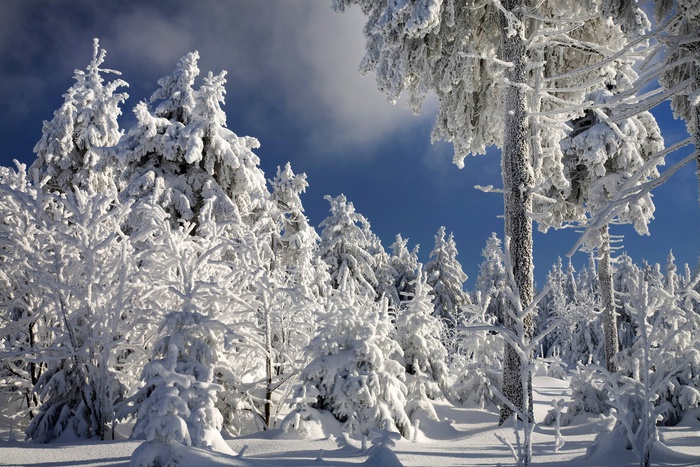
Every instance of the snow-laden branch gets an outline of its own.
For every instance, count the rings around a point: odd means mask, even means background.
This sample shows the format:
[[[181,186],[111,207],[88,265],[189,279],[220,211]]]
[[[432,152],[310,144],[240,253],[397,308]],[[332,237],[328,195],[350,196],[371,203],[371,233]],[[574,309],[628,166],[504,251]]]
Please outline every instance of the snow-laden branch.
[[[514,66],[513,63],[501,60],[494,56],[489,56],[482,54],[477,54],[462,52],[458,53],[459,58],[460,57],[487,61],[496,64],[505,68],[511,68]]]
[[[500,188],[494,188],[493,185],[482,186],[480,185],[474,185],[474,188],[481,191],[485,193],[504,193],[504,190]]]
[[[614,121],[620,121],[637,115],[643,111],[652,109],[659,105],[663,101],[668,100],[675,95],[692,86],[694,79],[690,78],[665,91],[661,89],[656,89],[651,91],[647,94],[645,99],[640,99],[637,103],[623,106],[623,110],[612,117],[610,119]]]
[[[618,103],[625,103],[629,101],[636,102],[644,97],[637,94],[649,84],[657,80],[661,74],[670,69],[675,68],[694,61],[694,57],[690,56],[686,56],[672,63],[656,62],[651,69],[638,77],[630,88],[620,92],[611,97],[607,102],[611,106]],[[650,92],[660,92],[655,89]]]
[[[631,194],[632,188],[628,192],[622,191],[623,196],[611,201],[603,210],[589,221],[586,228],[583,233],[566,255],[568,258],[574,255],[584,243],[588,235],[609,223],[616,216],[616,212],[618,208],[642,197],[649,193],[650,191],[664,183],[674,174],[684,166],[696,159],[700,156],[700,151],[696,151],[675,164],[661,174],[661,176],[644,184],[633,187],[635,191]]]
[[[555,82],[567,78],[573,78],[583,74],[595,71],[603,66],[610,64],[624,56],[628,55],[630,51],[643,46],[651,39],[657,38],[674,27],[682,18],[678,15],[671,18],[650,34],[643,35],[629,42],[618,52],[610,56],[605,59],[585,67],[565,73],[545,78],[546,82]]]

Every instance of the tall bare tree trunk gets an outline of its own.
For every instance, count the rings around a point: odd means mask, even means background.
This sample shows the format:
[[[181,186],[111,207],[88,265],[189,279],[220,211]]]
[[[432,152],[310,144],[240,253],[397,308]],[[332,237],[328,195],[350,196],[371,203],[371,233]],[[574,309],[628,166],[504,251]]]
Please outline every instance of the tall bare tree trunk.
[[[505,97],[505,130],[502,154],[502,168],[504,192],[505,230],[509,243],[513,275],[523,309],[532,303],[534,295],[532,222],[528,215],[532,208],[532,197],[531,190],[534,180],[529,160],[525,88],[517,84],[526,82],[526,42],[518,33],[508,37],[506,33],[511,25],[505,15],[501,13],[501,23],[503,30],[502,55],[501,59],[512,64],[505,75],[512,84],[508,87]],[[503,393],[516,408],[524,409],[524,395],[522,377],[523,362],[514,348],[507,344],[505,348],[503,379]],[[504,324],[517,335],[533,336],[533,316],[524,317],[522,330],[516,321],[507,316]],[[515,17],[521,20],[522,0],[508,0],[503,2],[505,9]],[[500,424],[508,419],[513,412],[504,405],[501,409]],[[528,379],[529,402],[527,409],[532,419],[532,406],[531,375]]]
[[[266,362],[265,361],[266,377],[266,385],[264,409],[264,421],[267,429],[271,429],[272,401],[273,389],[272,385],[273,381],[273,362],[272,339],[271,321],[270,312],[270,305],[266,296],[265,295],[264,302],[265,338]]]
[[[612,359],[619,350],[619,343],[617,325],[617,315],[615,309],[613,286],[613,280],[611,262],[609,229],[607,225],[600,229],[602,240],[602,244],[599,250],[598,277],[600,285],[601,298],[603,311],[603,325],[605,360],[605,367],[610,372],[616,372],[617,368]]]

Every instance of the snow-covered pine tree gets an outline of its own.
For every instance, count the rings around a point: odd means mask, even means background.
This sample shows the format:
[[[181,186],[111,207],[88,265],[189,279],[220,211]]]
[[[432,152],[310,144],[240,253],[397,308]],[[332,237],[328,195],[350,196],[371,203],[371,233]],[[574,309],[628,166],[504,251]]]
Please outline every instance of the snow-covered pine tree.
[[[406,91],[409,106],[417,112],[428,92],[436,92],[439,105],[433,138],[451,141],[455,148],[454,162],[461,167],[466,154],[485,153],[486,145],[502,146],[502,167],[506,237],[513,255],[514,277],[524,308],[533,300],[532,226],[528,213],[532,211],[532,189],[539,178],[555,177],[562,187],[566,186],[557,148],[562,122],[577,114],[585,92],[600,85],[600,69],[625,45],[624,36],[611,22],[599,18],[599,1],[571,2],[549,1],[527,6],[523,0],[477,3],[425,0],[401,3],[369,0],[334,0],[334,8],[341,12],[356,3],[368,18],[364,31],[367,40],[366,53],[361,66],[362,72],[375,71],[378,87],[394,102]],[[513,349],[506,347],[505,393],[520,406],[518,383],[522,364]],[[532,319],[528,318],[525,325],[531,335]],[[509,410],[505,407],[501,420],[508,418]]]
[[[345,289],[344,293],[373,300],[377,299],[376,290],[378,283],[375,273],[375,260],[373,239],[367,219],[356,211],[352,202],[348,202],[345,196],[341,194],[335,198],[325,196],[331,205],[330,214],[320,225],[322,229],[319,250],[319,256],[328,266],[328,271],[331,277],[331,288],[336,289]]]
[[[124,93],[114,93],[119,87],[129,86],[121,78],[105,84],[102,73],[121,74],[117,71],[101,68],[106,56],[105,50],[99,48],[99,41],[94,38],[92,59],[85,71],[76,70],[74,76],[76,83],[63,95],[65,103],[55,112],[52,120],[44,122],[41,139],[34,148],[37,158],[29,170],[37,184],[46,177],[51,177],[44,186],[48,191],[69,192],[75,185],[84,190],[103,192],[117,189],[113,180],[119,175],[114,172],[115,161],[90,152],[91,148],[107,147],[115,145],[123,133],[118,126],[118,118],[121,114],[120,105],[129,97]]]
[[[674,116],[682,118],[686,123],[687,129],[692,138],[696,153],[696,163],[700,174],[700,118],[700,69],[698,40],[700,40],[700,9],[694,0],[678,0],[671,2],[655,1],[656,7],[655,15],[657,22],[665,24],[673,24],[673,39],[665,43],[666,49],[665,66],[659,77],[659,82],[671,99],[671,106],[674,112]],[[698,181],[700,187],[700,175]]]
[[[255,138],[238,136],[226,127],[226,116],[221,107],[224,101],[225,72],[215,75],[208,73],[199,89],[192,88],[199,73],[197,52],[191,52],[179,61],[173,74],[159,79],[160,88],[150,97],[151,109],[147,103],[141,102],[133,109],[137,122],[121,140],[119,144],[107,152],[122,159],[123,169],[121,184],[122,199],[152,199],[159,204],[171,215],[174,227],[182,220],[197,223],[206,200],[213,199],[212,211],[216,220],[242,220],[251,226],[257,221],[255,214],[269,198],[263,173],[259,167],[259,158],[251,151],[260,145]]]
[[[435,236],[435,245],[430,254],[430,259],[425,266],[425,270],[427,277],[427,282],[430,287],[433,298],[434,315],[440,319],[446,327],[455,327],[460,321],[461,308],[471,303],[468,295],[464,289],[464,283],[468,278],[457,258],[458,253],[452,232],[446,240],[446,232],[445,227],[441,226]]]

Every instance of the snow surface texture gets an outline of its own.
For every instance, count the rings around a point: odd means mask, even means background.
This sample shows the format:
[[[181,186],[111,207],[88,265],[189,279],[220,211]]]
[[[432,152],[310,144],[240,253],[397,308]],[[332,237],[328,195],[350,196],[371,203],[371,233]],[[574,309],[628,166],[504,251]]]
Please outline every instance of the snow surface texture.
[[[513,465],[513,460],[508,449],[496,440],[495,433],[512,440],[513,433],[510,427],[497,428],[498,413],[455,406],[443,402],[434,404],[441,421],[422,420],[415,441],[397,440],[380,439],[378,444],[364,443],[359,439],[349,439],[343,435],[339,424],[330,418],[317,421],[317,429],[304,438],[277,430],[226,440],[237,456],[177,445],[162,450],[160,446],[145,445],[132,457],[141,441],[127,440],[96,442],[66,438],[49,445],[17,441],[12,438],[22,438],[3,420],[0,426],[0,464],[22,466],[125,466],[153,456],[168,456],[180,458],[179,465],[194,466],[286,466],[366,464],[387,467],[397,465],[415,466],[462,465]],[[534,463],[539,465],[596,466],[614,465],[618,467],[639,465],[634,454],[624,448],[624,441],[606,432],[614,422],[611,417],[582,414],[560,430],[564,444],[557,451],[556,427],[540,424],[552,406],[552,400],[569,399],[569,381],[543,376],[534,376],[535,418],[539,424],[534,433]],[[700,466],[700,421],[689,415],[676,427],[659,427],[661,442],[654,449],[652,465]],[[117,428],[117,434],[123,437],[126,426]],[[596,445],[598,433],[604,433]]]

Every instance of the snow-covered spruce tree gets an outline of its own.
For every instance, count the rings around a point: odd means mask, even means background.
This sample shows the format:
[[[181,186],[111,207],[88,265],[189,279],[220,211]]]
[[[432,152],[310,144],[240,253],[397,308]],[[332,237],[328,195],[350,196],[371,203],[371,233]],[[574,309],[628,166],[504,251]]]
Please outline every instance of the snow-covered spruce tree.
[[[364,31],[367,40],[366,53],[361,66],[363,72],[375,71],[378,86],[393,102],[407,91],[411,108],[418,111],[425,96],[434,90],[440,107],[432,138],[452,141],[455,148],[454,162],[461,167],[466,154],[485,153],[486,146],[495,145],[502,147],[502,170],[504,195],[505,231],[513,257],[514,277],[523,306],[527,308],[533,299],[532,226],[528,213],[532,211],[533,188],[541,178],[552,177],[563,187],[568,183],[563,175],[557,147],[562,123],[578,113],[585,92],[600,85],[600,69],[626,43],[619,29],[598,16],[600,4],[596,1],[572,2],[549,1],[532,4],[523,0],[511,0],[485,3],[425,0],[399,3],[369,0],[334,0],[334,9],[341,11],[356,3],[368,18]],[[519,375],[522,364],[513,348],[506,346],[504,392],[520,407]],[[501,420],[508,418],[510,409],[504,408]],[[528,317],[526,327],[531,335],[532,319]]]
[[[103,151],[121,159],[123,170],[120,186],[122,199],[152,199],[163,207],[171,216],[171,221],[175,227],[182,220],[197,224],[206,199],[213,199],[212,211],[215,220],[232,220],[241,219],[249,225],[256,223],[255,213],[269,197],[257,156],[251,151],[260,145],[255,138],[238,136],[226,127],[226,116],[221,107],[224,101],[225,72],[207,75],[199,89],[192,88],[199,73],[197,65],[199,54],[193,51],[179,61],[173,74],[159,80],[160,88],[151,96],[149,104],[141,101],[134,110],[137,121],[116,147]]]
[[[288,416],[283,427],[287,430],[306,431],[306,423],[319,419],[318,410],[328,411],[343,424],[343,429],[352,435],[360,436],[369,435],[372,429],[397,430],[406,438],[412,439],[414,430],[406,410],[407,389],[405,383],[405,367],[395,358],[401,358],[401,347],[390,337],[394,327],[389,318],[386,299],[375,301],[342,287],[332,292],[317,335],[311,342],[309,349],[313,359],[301,373],[302,386],[298,395],[299,407]]]
[[[486,330],[478,330],[468,329],[473,325],[487,325],[493,327],[497,325],[496,319],[487,312],[490,300],[488,296],[485,301],[478,300],[472,305],[467,306],[463,315],[461,324],[454,336],[454,343],[449,349],[449,362],[450,372],[455,379],[450,392],[450,396],[459,403],[476,406],[481,409],[489,407],[496,407],[502,403],[493,390],[501,388],[503,364],[502,360],[504,341],[503,337],[492,329]]]
[[[60,195],[38,191],[36,209],[45,216],[39,227],[40,237],[35,237],[44,253],[26,264],[27,272],[40,286],[46,301],[42,304],[43,321],[53,323],[53,339],[30,358],[46,366],[33,389],[41,401],[39,410],[26,431],[28,438],[49,442],[65,432],[71,432],[81,437],[105,437],[114,419],[114,405],[124,394],[125,388],[119,380],[115,360],[120,347],[124,345],[130,322],[131,275],[135,268],[129,238],[119,229],[129,212],[129,205],[123,206],[114,198],[115,192],[102,193],[88,192],[75,187],[73,191]]]
[[[430,259],[425,266],[425,270],[433,299],[434,315],[440,319],[447,327],[454,327],[460,319],[461,308],[470,304],[469,296],[464,290],[464,283],[468,277],[463,271],[461,265],[457,259],[457,249],[452,232],[446,240],[445,226],[441,226],[435,236],[435,245],[430,254]]]
[[[377,298],[375,288],[378,284],[375,272],[375,260],[369,223],[365,217],[356,212],[352,202],[348,202],[345,196],[341,194],[335,198],[324,196],[331,203],[330,214],[320,225],[322,229],[318,255],[328,266],[328,271],[331,277],[331,288],[336,289],[344,289],[345,293],[373,300]]]
[[[631,86],[630,81],[636,77],[635,73],[623,67],[616,77],[608,83],[608,89],[589,94],[588,98],[596,108],[587,110],[584,116],[573,121],[570,135],[561,142],[566,177],[572,182],[565,190],[555,186],[544,187],[544,196],[550,200],[543,215],[539,220],[539,227],[545,232],[550,226],[558,227],[565,224],[585,224],[608,207],[610,202],[619,197],[621,191],[629,190],[658,178],[659,173],[656,166],[664,163],[664,158],[657,155],[664,149],[664,142],[652,113],[645,112],[623,119],[616,118],[616,109],[607,108],[607,102],[615,97],[613,90],[623,91]],[[583,240],[585,249],[598,249],[598,272],[603,313],[603,326],[605,337],[605,365],[614,373],[612,359],[618,350],[617,319],[614,304],[610,238],[608,223],[590,231]],[[648,225],[653,217],[654,205],[648,192],[641,196],[629,198],[625,204],[617,203],[614,216],[607,222],[618,224],[633,224],[639,234],[649,234]]]
[[[482,253],[484,259],[479,268],[479,273],[473,293],[473,304],[465,307],[458,325],[463,328],[456,331],[448,346],[450,371],[456,378],[452,389],[453,397],[461,403],[473,404],[481,408],[498,405],[500,401],[490,387],[500,388],[502,383],[503,359],[503,337],[493,331],[475,331],[468,328],[474,324],[485,324],[493,326],[504,323],[509,302],[505,292],[508,279],[499,237],[494,233],[488,238]]]
[[[389,247],[391,251],[390,264],[395,274],[394,283],[395,295],[401,301],[410,300],[411,294],[415,293],[414,286],[414,281],[418,278],[417,271],[422,266],[419,262],[418,257],[418,253],[419,245],[417,245],[409,252],[407,245],[409,239],[403,239],[401,235],[397,233],[394,243]]]
[[[52,120],[44,122],[41,138],[34,148],[37,158],[30,169],[33,179],[38,182],[50,176],[44,187],[50,191],[69,192],[75,185],[84,190],[103,192],[116,189],[114,180],[117,175],[114,171],[115,162],[107,157],[98,157],[94,153],[87,155],[92,147],[106,147],[115,145],[123,133],[119,128],[117,119],[121,114],[120,105],[128,98],[126,93],[114,93],[119,87],[128,86],[121,78],[105,84],[102,73],[121,74],[117,71],[100,68],[104,61],[106,52],[99,48],[98,40],[94,39],[93,58],[85,71],[76,70],[74,77],[76,82],[64,95],[64,104],[55,112]]]
[[[572,291],[571,301],[565,304],[558,314],[559,322],[558,329],[561,339],[561,357],[568,365],[572,366],[579,362],[587,363],[592,362],[597,363],[604,360],[604,334],[601,322],[604,318],[600,312],[601,308],[599,290],[596,284],[595,264],[593,263],[586,267],[582,268],[574,280],[570,278],[569,283],[575,284]],[[567,275],[574,275],[572,271]]]
[[[559,256],[557,263],[554,264],[547,275],[546,282],[549,289],[549,293],[543,297],[538,310],[538,314],[535,324],[536,329],[542,329],[554,320],[558,319],[558,315],[573,298],[572,294],[568,294],[567,279],[569,275],[565,273],[562,268],[562,260]],[[541,357],[546,358],[556,353],[561,354],[561,340],[559,336],[561,329],[556,329],[544,338],[540,349]]]
[[[488,239],[482,253],[484,260],[479,267],[479,273],[476,282],[474,292],[474,303],[486,303],[488,308],[484,311],[488,321],[504,323],[506,314],[507,300],[503,291],[507,281],[507,273],[502,258],[501,242],[496,233],[492,233]]]
[[[432,298],[426,275],[419,266],[417,272],[417,276],[412,285],[414,292],[407,295],[403,301],[396,320],[396,339],[402,349],[406,368],[409,405],[414,405],[413,410],[427,405],[423,398],[435,399],[449,393],[449,377],[447,365],[447,351],[441,341],[442,325],[439,319],[433,315]]]
[[[372,240],[370,250],[372,252],[375,266],[374,271],[377,282],[375,289],[377,298],[386,297],[388,301],[389,312],[393,320],[397,314],[400,306],[401,298],[395,285],[397,279],[398,273],[393,267],[390,254],[385,250],[378,236],[372,232],[368,233]],[[368,230],[370,225],[367,225]]]
[[[595,272],[595,261],[591,255],[589,266],[582,268],[578,275],[570,262],[566,274],[562,270],[561,258],[547,276],[548,293],[540,303],[541,316],[546,317],[539,323],[538,331],[556,324],[556,328],[543,339],[542,349],[545,357],[559,356],[568,366],[573,366],[578,362],[589,363],[602,361],[601,351],[603,342],[598,287]]]
[[[575,345],[578,350],[578,357],[570,363],[579,362],[605,362],[605,333],[603,323],[605,316],[600,292],[601,288],[594,255],[590,253],[588,265],[581,268],[575,279],[576,284],[574,298],[579,305],[579,312],[582,316],[582,320],[578,327],[575,341]],[[617,333],[617,326],[613,332]]]
[[[290,277],[294,284],[302,288],[305,295],[318,298],[325,294],[325,263],[321,262],[318,256],[318,248],[320,237],[305,215],[303,205],[300,196],[305,190],[308,185],[305,174],[294,174],[288,162],[282,170],[278,167],[276,176],[270,182],[272,189],[271,196],[281,216],[281,229],[279,245],[273,250],[278,262]]]
[[[616,261],[613,277],[613,285],[616,298],[616,304],[619,318],[618,327],[618,331],[620,350],[630,348],[636,340],[636,325],[632,316],[628,311],[628,302],[625,300],[620,300],[619,297],[625,296],[629,293],[628,280],[630,276],[635,270],[635,266],[631,257],[626,254],[622,254]]]
[[[156,238],[155,248],[144,254],[145,267],[154,275],[151,294],[158,294],[158,299],[152,301],[151,314],[160,320],[156,341],[152,347],[152,358],[145,366],[141,375],[142,383],[132,396],[120,407],[119,416],[136,415],[136,421],[132,436],[144,439],[148,442],[168,445],[177,443],[228,451],[221,435],[223,417],[217,406],[218,394],[225,388],[216,381],[217,375],[229,367],[226,357],[236,336],[227,322],[231,305],[230,285],[245,275],[245,271],[233,271],[226,259],[239,247],[237,239],[229,237],[231,231],[213,221],[213,200],[208,200],[203,207],[200,228],[202,236],[191,235],[194,224],[184,224],[178,231],[171,228],[168,220],[164,216]]]

